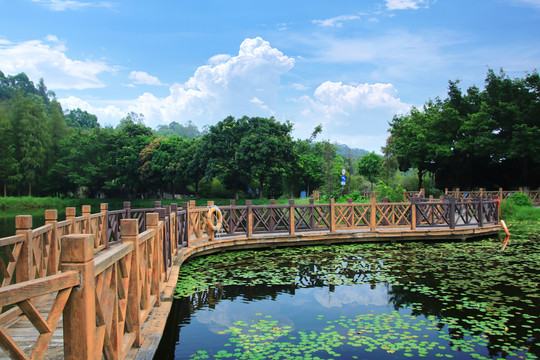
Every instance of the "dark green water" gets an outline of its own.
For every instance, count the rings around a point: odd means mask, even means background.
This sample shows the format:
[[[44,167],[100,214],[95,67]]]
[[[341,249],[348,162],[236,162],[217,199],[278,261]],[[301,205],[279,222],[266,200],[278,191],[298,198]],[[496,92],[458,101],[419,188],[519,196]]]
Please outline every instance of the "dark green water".
[[[45,210],[31,210],[29,211],[19,211],[15,213],[0,212],[0,238],[15,235],[15,219],[16,215],[32,215],[33,225],[32,227],[35,228],[42,226],[45,222]],[[65,219],[64,213],[58,215],[60,220]]]
[[[156,359],[418,359],[537,359],[540,355],[540,237],[538,223],[521,223],[511,228],[512,239],[503,252],[501,239],[493,239],[471,242],[366,244],[284,249],[229,253],[194,259],[181,267],[177,296]]]

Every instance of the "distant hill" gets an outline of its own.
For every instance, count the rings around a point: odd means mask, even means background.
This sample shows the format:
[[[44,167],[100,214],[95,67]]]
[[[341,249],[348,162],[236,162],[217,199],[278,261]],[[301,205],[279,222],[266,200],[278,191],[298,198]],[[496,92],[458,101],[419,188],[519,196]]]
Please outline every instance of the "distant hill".
[[[350,154],[352,158],[356,161],[357,160],[362,156],[371,152],[368,151],[363,149],[353,148],[351,148],[344,144],[336,144],[338,143],[334,144],[338,147],[338,153],[339,153],[346,158],[348,158],[349,154]]]

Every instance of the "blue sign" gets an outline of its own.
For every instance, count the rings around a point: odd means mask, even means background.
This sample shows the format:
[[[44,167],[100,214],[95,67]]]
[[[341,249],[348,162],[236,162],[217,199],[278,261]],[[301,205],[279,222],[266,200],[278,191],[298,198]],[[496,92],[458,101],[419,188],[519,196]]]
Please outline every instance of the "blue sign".
[[[346,177],[344,174],[341,178],[341,181],[344,182],[346,181]]]

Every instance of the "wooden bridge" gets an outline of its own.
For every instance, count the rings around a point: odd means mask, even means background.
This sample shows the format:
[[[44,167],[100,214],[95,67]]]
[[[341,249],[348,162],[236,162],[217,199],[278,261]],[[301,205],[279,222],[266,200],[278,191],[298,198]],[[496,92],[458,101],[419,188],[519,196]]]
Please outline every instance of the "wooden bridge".
[[[59,221],[56,210],[45,210],[45,226],[32,229],[32,216],[16,216],[16,235],[0,239],[0,246],[4,255],[0,260],[0,307],[0,344],[4,351],[0,356],[18,359],[97,359],[151,358],[161,336],[170,307],[180,265],[190,257],[230,249],[271,247],[343,242],[451,239],[461,239],[496,234],[500,228],[498,202],[484,197],[462,199],[451,197],[432,201],[412,196],[410,201],[401,203],[356,203],[335,204],[332,199],[329,203],[300,205],[291,200],[288,205],[274,205],[255,206],[249,201],[242,207],[233,202],[220,208],[223,215],[223,229],[216,233],[206,223],[207,207],[196,207],[194,202],[162,207],[160,201],[151,209],[131,209],[129,203],[124,203],[124,209],[109,211],[107,204],[101,204],[100,212],[92,213],[89,206],[83,206],[81,216],[76,216],[75,208],[66,208],[66,219]]]

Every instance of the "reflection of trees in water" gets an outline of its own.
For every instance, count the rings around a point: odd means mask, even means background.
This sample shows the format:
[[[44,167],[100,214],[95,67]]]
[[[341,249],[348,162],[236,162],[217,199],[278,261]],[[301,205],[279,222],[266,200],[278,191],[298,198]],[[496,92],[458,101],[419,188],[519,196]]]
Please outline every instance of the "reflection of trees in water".
[[[451,340],[463,340],[467,332],[474,336],[484,336],[488,341],[487,349],[490,357],[501,356],[506,357],[508,348],[505,344],[510,344],[516,348],[528,347],[530,353],[540,357],[540,330],[535,331],[533,338],[527,335],[527,330],[531,328],[540,329],[540,308],[523,301],[527,296],[520,287],[498,283],[496,286],[483,287],[481,281],[473,279],[468,281],[478,288],[474,295],[469,292],[465,294],[452,293],[451,300],[447,296],[444,301],[438,296],[411,290],[409,283],[413,283],[416,289],[425,286],[437,291],[440,296],[442,286],[440,277],[436,277],[434,272],[412,265],[406,266],[402,264],[394,267],[388,266],[395,275],[401,274],[401,284],[392,286],[388,291],[389,301],[396,310],[404,308],[412,308],[412,315],[418,316],[422,315],[426,317],[433,316],[440,320],[450,318],[456,321],[451,325],[447,325],[447,330],[450,337],[450,346],[458,346]],[[490,333],[488,326],[485,330],[478,328],[481,323],[496,315],[491,314],[503,306],[514,310],[508,316],[504,316],[504,327],[502,333],[496,334]],[[463,295],[469,303],[486,304],[485,308],[472,309],[463,306]],[[499,304],[495,301],[486,301],[486,293],[496,293],[501,294]],[[446,325],[440,321],[437,325],[440,331]],[[534,324],[527,322],[528,319],[535,319]],[[513,301],[509,301],[507,297],[512,297]],[[476,323],[469,320],[475,319]],[[528,339],[524,343],[523,339]]]
[[[504,344],[509,344],[518,349],[528,345],[530,353],[540,357],[540,332],[536,331],[532,337],[527,338],[528,325],[535,329],[540,329],[540,308],[523,301],[527,294],[518,287],[499,282],[494,286],[484,284],[469,273],[456,268],[456,262],[466,261],[467,257],[453,256],[451,261],[447,261],[447,253],[429,254],[418,250],[412,244],[410,248],[381,250],[351,255],[320,251],[303,254],[302,259],[287,256],[249,257],[232,264],[212,264],[215,269],[225,270],[231,277],[239,269],[252,270],[255,265],[259,279],[269,279],[277,276],[285,285],[266,285],[242,286],[238,285],[214,286],[185,298],[175,300],[160,348],[169,346],[169,354],[179,338],[180,327],[190,323],[192,313],[206,307],[214,309],[221,300],[241,298],[246,301],[269,299],[275,300],[279,294],[294,294],[297,288],[308,288],[329,286],[329,291],[333,291],[335,286],[329,284],[370,284],[372,289],[388,280],[392,285],[386,284],[390,302],[396,310],[409,307],[415,316],[435,317],[439,319],[455,319],[455,323],[440,322],[436,325],[441,331],[446,325],[451,346],[456,346],[469,335],[486,337],[489,356],[506,356]],[[495,334],[481,329],[482,322],[500,316],[493,313],[500,306],[513,306],[512,316],[506,316],[503,320],[504,328],[502,333]],[[442,274],[451,274],[452,279],[467,283],[467,288],[475,288],[474,294],[467,292],[468,302],[485,306],[483,311],[462,306],[464,293],[460,292],[461,288],[448,289],[448,279]],[[489,278],[497,275],[490,273],[490,266],[479,262],[474,270]],[[487,295],[494,292],[502,294],[500,303],[492,301]],[[265,266],[265,260],[272,263],[272,276]],[[417,291],[423,287],[429,288],[431,293]],[[514,300],[510,302],[502,296],[511,296]],[[535,323],[526,322],[534,317]]]

